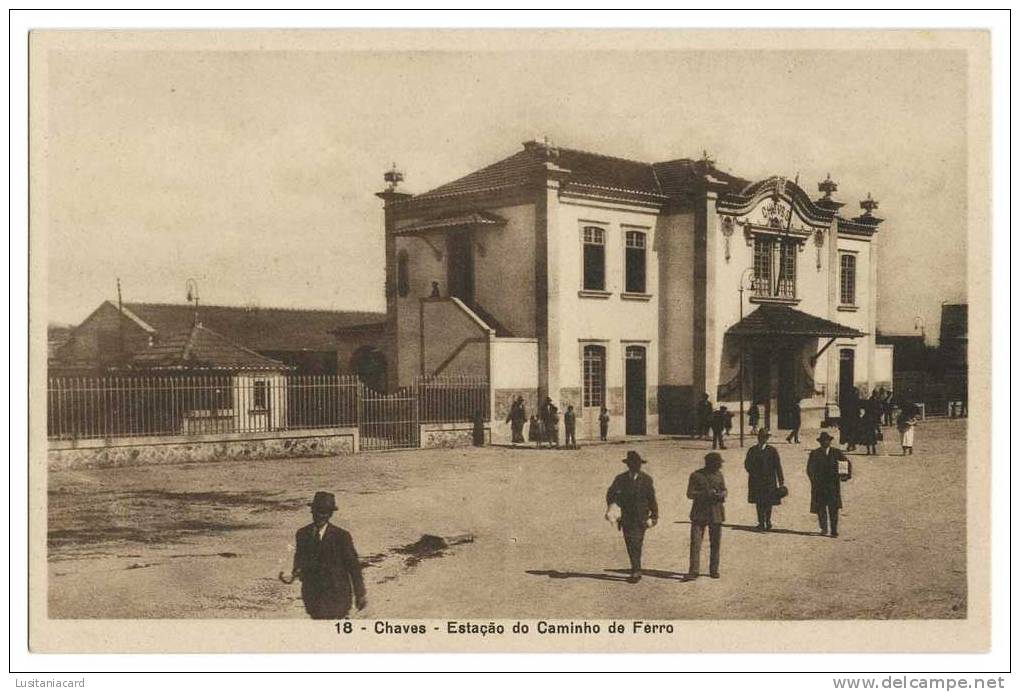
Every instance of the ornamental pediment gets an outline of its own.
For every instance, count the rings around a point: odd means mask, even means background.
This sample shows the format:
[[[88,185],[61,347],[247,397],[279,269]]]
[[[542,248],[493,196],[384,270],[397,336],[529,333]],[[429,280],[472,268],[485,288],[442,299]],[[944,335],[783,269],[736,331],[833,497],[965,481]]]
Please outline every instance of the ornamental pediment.
[[[778,233],[809,237],[819,228],[828,228],[834,215],[815,204],[797,184],[784,178],[774,177],[749,185],[739,192],[720,196],[716,207],[720,213],[733,218],[734,223],[750,232]]]

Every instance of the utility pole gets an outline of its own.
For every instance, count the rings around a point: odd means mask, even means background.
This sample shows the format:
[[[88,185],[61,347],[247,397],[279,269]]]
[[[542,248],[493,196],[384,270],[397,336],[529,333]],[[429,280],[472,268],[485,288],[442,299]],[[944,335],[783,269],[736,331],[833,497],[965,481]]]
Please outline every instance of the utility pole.
[[[190,278],[186,281],[187,301],[194,303],[193,327],[199,323],[199,298],[198,285],[196,279]]]
[[[123,311],[121,284],[119,277],[116,278],[118,305],[118,324],[119,344],[118,361],[121,365],[125,355],[125,350],[123,320],[124,316]]]

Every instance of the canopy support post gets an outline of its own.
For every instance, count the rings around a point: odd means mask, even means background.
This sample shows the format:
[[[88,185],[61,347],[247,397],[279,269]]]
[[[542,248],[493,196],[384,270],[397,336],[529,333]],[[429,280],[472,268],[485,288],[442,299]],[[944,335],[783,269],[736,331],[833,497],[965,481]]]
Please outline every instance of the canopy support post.
[[[813,355],[810,359],[812,366],[816,364],[818,360],[821,356],[835,341],[837,337],[832,337],[817,353]]]

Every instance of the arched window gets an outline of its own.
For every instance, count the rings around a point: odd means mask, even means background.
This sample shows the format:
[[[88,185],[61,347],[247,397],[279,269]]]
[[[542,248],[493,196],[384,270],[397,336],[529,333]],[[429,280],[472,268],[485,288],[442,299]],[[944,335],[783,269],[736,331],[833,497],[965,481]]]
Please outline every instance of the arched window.
[[[409,258],[406,250],[402,250],[398,253],[397,264],[397,289],[400,297],[406,297],[410,291],[409,280]]]
[[[626,347],[625,354],[625,360],[645,360],[645,347],[636,345],[631,345]]]
[[[590,408],[600,408],[605,405],[605,374],[606,350],[604,346],[588,344],[583,349],[583,381],[582,406]]]

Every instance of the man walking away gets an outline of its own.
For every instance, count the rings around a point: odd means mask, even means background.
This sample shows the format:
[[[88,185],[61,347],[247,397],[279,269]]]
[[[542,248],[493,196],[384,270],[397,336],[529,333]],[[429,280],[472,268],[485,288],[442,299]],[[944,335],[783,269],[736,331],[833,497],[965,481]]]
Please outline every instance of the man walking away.
[[[658,520],[658,510],[652,477],[640,470],[645,461],[636,451],[630,450],[623,461],[629,470],[617,475],[606,494],[607,514],[611,505],[617,505],[620,509],[618,528],[622,531],[630,562],[631,572],[629,583],[637,583],[641,578],[641,566],[643,542],[646,529],[655,526]]]
[[[726,449],[723,439],[723,433],[726,427],[729,417],[726,406],[720,406],[719,410],[713,413],[711,420],[712,442],[712,449]]]
[[[564,415],[565,438],[565,447],[572,449],[577,449],[576,432],[576,416],[573,405],[568,405],[567,409]]]
[[[799,436],[799,432],[801,425],[801,409],[799,401],[793,401],[790,409],[791,429],[786,439],[788,443],[800,444]]]
[[[601,409],[599,417],[600,437],[600,441],[607,441],[610,418],[607,408],[604,405]]]
[[[708,529],[710,548],[710,577],[719,579],[721,528],[725,518],[723,504],[726,498],[727,492],[721,469],[723,462],[721,455],[716,452],[710,452],[704,458],[704,467],[695,471],[690,475],[686,494],[693,502],[690,514],[691,527],[689,567],[687,579],[692,580],[699,576],[700,566],[700,555],[706,527]]]
[[[780,487],[784,486],[784,480],[780,457],[777,450],[767,443],[770,435],[768,429],[763,428],[758,431],[757,444],[748,449],[744,465],[748,475],[748,502],[757,506],[757,530],[772,530],[772,507],[781,503]]]
[[[821,534],[838,537],[838,525],[839,511],[842,507],[840,483],[849,480],[852,476],[852,465],[841,450],[831,447],[832,436],[823,430],[817,439],[820,446],[810,453],[807,465],[807,473],[811,486],[810,511],[818,516]]]
[[[511,425],[512,441],[514,445],[524,442],[523,428],[527,418],[523,397],[519,395],[514,401],[511,407],[506,421]]]
[[[301,594],[307,614],[314,619],[340,620],[348,616],[352,603],[352,592],[358,610],[364,609],[367,602],[361,567],[351,536],[347,531],[331,524],[328,520],[337,509],[334,494],[326,492],[316,492],[310,505],[313,522],[296,531],[296,550],[289,584],[297,577],[302,581]]]

